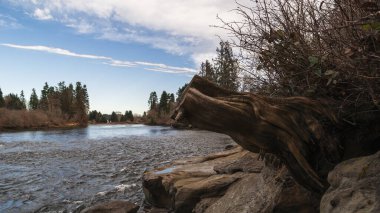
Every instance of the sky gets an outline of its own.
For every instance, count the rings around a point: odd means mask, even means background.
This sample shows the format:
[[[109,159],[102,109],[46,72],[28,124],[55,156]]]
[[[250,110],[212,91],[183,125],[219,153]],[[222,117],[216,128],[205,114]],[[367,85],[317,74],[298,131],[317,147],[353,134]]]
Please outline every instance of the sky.
[[[214,56],[220,37],[228,40],[228,33],[213,25],[222,25],[217,16],[227,20],[238,20],[238,15],[232,11],[236,6],[235,2],[230,0],[106,0],[0,0],[0,87],[4,94],[24,92],[28,100],[33,87],[39,94],[45,82],[54,86],[59,82],[74,83],[79,81],[87,85],[90,99],[90,110],[97,110],[106,113],[129,110],[141,114],[149,108],[147,102],[150,92],[155,91],[159,94],[164,90],[173,94],[197,73],[201,62]]]

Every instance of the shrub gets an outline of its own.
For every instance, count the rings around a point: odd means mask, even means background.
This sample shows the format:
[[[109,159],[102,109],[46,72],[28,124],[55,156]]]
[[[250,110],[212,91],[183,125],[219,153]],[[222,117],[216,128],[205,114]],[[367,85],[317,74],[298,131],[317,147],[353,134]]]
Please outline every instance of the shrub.
[[[222,27],[231,32],[234,36],[233,44],[241,50],[240,63],[245,71],[244,81],[246,89],[269,96],[306,96],[314,98],[328,98],[332,100],[340,117],[353,122],[367,112],[379,112],[380,108],[380,18],[379,13],[374,13],[379,9],[378,5],[369,3],[365,0],[361,1],[354,0],[338,1],[289,0],[257,0],[248,5],[239,5],[235,11],[242,16],[242,22],[224,22]]]

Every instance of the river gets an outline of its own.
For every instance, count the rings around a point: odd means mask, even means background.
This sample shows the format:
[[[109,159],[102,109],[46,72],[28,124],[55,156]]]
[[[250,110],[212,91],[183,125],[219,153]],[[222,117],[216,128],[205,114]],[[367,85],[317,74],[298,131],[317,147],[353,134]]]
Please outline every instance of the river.
[[[137,125],[92,125],[82,129],[40,131],[31,131],[8,133],[0,133],[0,212],[78,212],[89,205],[99,202],[114,199],[126,199],[141,205],[143,198],[141,183],[141,176],[145,170],[168,163],[173,160],[190,156],[201,155],[222,150],[227,145],[233,143],[229,137],[224,135],[205,131],[185,130],[175,130],[168,127]]]

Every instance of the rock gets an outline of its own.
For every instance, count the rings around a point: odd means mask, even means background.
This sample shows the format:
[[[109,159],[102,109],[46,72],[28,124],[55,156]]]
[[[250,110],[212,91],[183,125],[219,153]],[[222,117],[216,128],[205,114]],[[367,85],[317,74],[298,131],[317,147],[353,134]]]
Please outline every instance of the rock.
[[[297,184],[289,174],[285,167],[279,170],[268,167],[264,167],[261,173],[252,173],[247,175],[239,181],[230,186],[225,195],[204,211],[206,213],[250,213],[273,212],[318,212],[318,198],[314,196],[301,186]]]
[[[138,210],[139,208],[140,207],[128,201],[120,200],[115,200],[106,203],[98,204],[94,206],[87,208],[81,211],[81,213],[136,213]]]
[[[370,156],[350,159],[339,164],[328,174],[328,182],[331,184],[329,188],[322,197],[320,205],[321,212],[325,213],[346,212],[344,213],[369,212],[371,213],[380,212],[380,151],[375,154]]]
[[[200,213],[206,212],[210,213],[271,212],[317,212],[319,205],[319,199],[314,196],[294,181],[285,167],[278,169],[270,166],[264,167],[264,162],[259,160],[257,154],[244,150],[240,146],[229,150],[209,155],[205,157],[198,157],[176,161],[166,166],[144,173],[143,178],[143,186],[146,202],[155,207],[160,208],[164,208],[168,211],[180,212],[183,213],[189,212]]]
[[[220,197],[211,197],[207,198],[204,198],[199,201],[201,202],[198,202],[193,210],[194,213],[202,213],[206,211],[206,209],[207,209],[214,203],[220,199]]]
[[[230,150],[209,155],[205,157],[198,157],[175,161],[173,163],[161,168],[148,172],[144,173],[143,178],[143,189],[146,202],[156,207],[160,208],[173,209],[178,212],[191,212],[202,197],[210,197],[219,195],[224,193],[228,186],[237,180],[242,177],[242,173],[226,174],[218,174],[214,169],[215,166],[230,164],[245,155],[249,155],[254,154],[242,150],[241,147],[237,147],[237,148]],[[257,161],[257,163],[262,164],[262,162]]]
[[[219,174],[232,174],[236,172],[237,172],[260,173],[263,167],[263,163],[256,163],[257,161],[257,157],[258,156],[247,153],[246,154],[241,156],[240,158],[235,161],[229,162],[225,164],[215,165],[214,170]]]

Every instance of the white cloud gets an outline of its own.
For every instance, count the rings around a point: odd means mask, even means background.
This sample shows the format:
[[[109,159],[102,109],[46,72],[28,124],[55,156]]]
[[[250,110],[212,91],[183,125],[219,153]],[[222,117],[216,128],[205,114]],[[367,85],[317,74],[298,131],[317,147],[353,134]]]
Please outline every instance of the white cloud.
[[[43,20],[49,20],[53,19],[53,17],[50,12],[50,9],[46,8],[43,9],[37,8],[34,11],[33,15],[36,19]]]
[[[67,19],[67,21],[66,25],[69,27],[76,29],[77,32],[81,34],[86,34],[93,33],[95,32],[95,28],[93,24],[91,24],[85,20],[78,20],[70,19],[72,20]]]
[[[19,49],[30,50],[50,53],[60,55],[81,58],[99,60],[104,61],[101,63],[108,65],[118,67],[140,67],[146,70],[150,71],[154,71],[167,73],[180,74],[184,74],[188,75],[190,74],[194,74],[198,71],[190,68],[171,66],[164,64],[147,62],[135,61],[117,60],[110,57],[96,55],[86,54],[81,54],[75,53],[71,51],[59,48],[50,47],[37,45],[21,45],[4,43],[0,45],[2,46]]]
[[[107,57],[94,55],[80,54],[74,53],[70,51],[64,49],[51,47],[43,46],[27,46],[23,45],[9,44],[5,43],[0,45],[14,48],[30,50],[46,52],[55,54],[69,56],[83,58],[92,59],[111,60],[113,60],[111,58]]]
[[[226,20],[234,20],[238,21],[240,17],[235,13],[230,11],[236,7],[235,1],[227,0],[193,0],[189,1],[169,0],[161,1],[163,0],[94,0],[90,1],[86,0],[32,0],[16,1],[8,0],[20,6],[30,10],[34,10],[34,17],[45,20],[53,18],[51,14],[54,14],[54,19],[74,29],[79,33],[90,33],[99,38],[112,40],[122,42],[137,42],[150,45],[151,47],[162,49],[170,53],[182,55],[185,54],[191,57],[197,63],[204,60],[206,56],[210,56],[214,52],[219,40],[218,35],[224,39],[228,38],[226,32],[217,28],[210,27],[210,25],[218,25],[222,24],[216,18],[217,14]],[[250,0],[239,0],[240,4],[250,2]]]
[[[8,16],[0,14],[0,29],[5,29],[3,28],[12,29],[17,29],[22,28],[22,25],[18,23],[18,22],[15,18]]]

